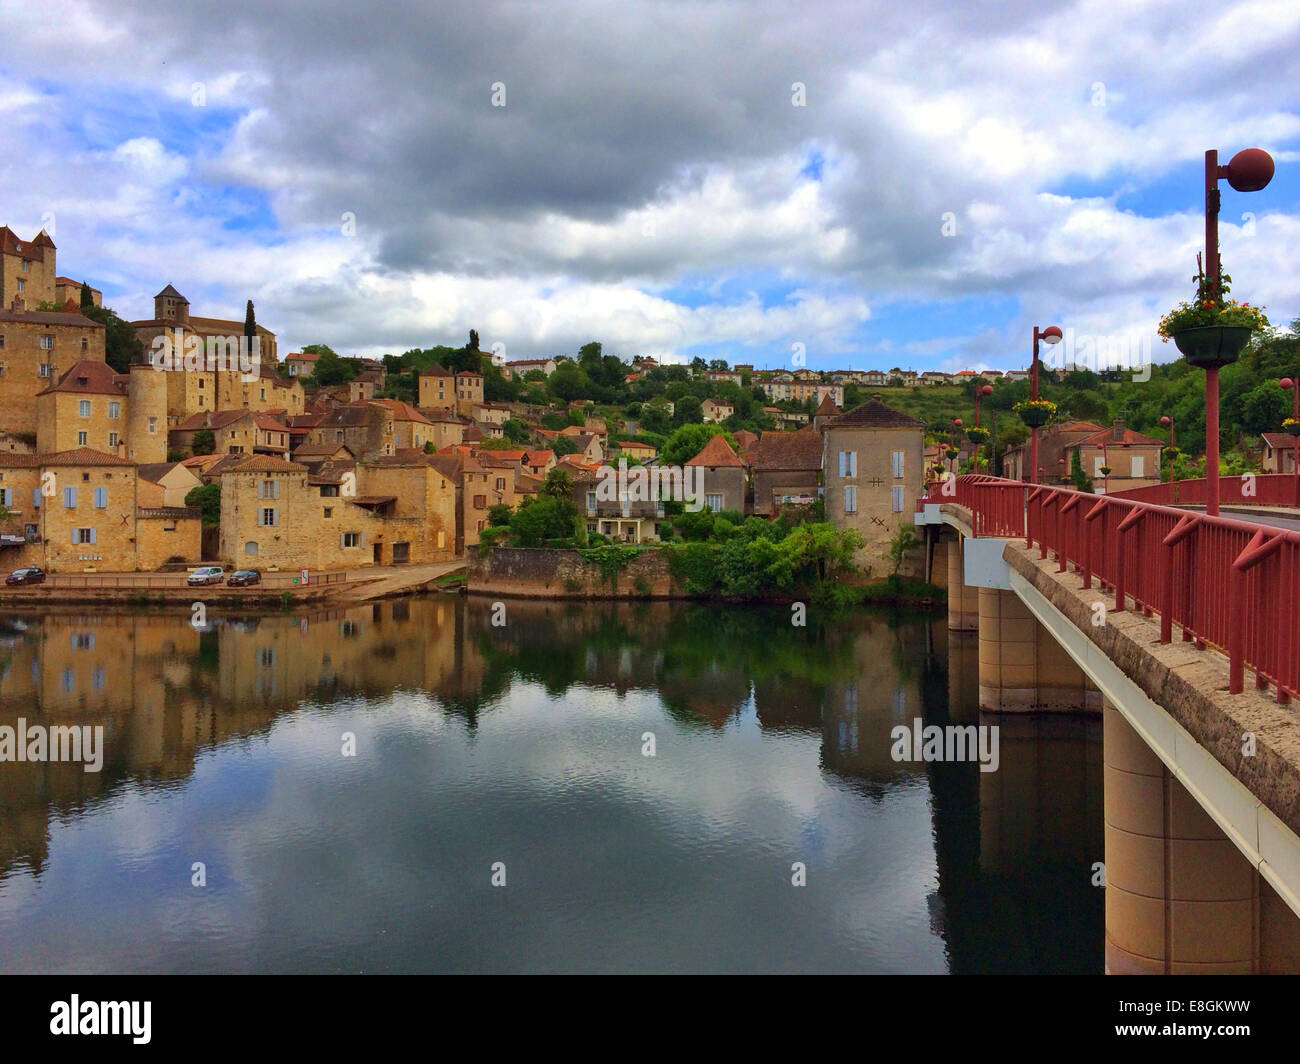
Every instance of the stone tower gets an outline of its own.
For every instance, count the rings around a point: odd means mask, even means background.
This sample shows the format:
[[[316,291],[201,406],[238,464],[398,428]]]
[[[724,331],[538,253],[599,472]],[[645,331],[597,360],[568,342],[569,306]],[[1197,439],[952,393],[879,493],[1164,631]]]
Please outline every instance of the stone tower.
[[[170,283],[154,297],[154,320],[172,320],[179,324],[187,323],[189,303]]]
[[[127,458],[139,464],[166,462],[168,434],[167,403],[167,372],[156,368],[146,361],[141,363],[132,363],[129,367],[127,414]]]

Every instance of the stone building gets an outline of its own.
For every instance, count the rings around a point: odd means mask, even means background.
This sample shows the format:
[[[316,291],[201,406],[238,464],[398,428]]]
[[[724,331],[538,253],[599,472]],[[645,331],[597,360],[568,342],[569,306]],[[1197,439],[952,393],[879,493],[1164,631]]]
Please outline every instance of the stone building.
[[[746,509],[747,480],[746,467],[721,434],[713,436],[697,454],[686,462],[686,466],[700,470],[692,475],[702,477],[702,484],[698,484],[698,491],[706,508],[713,511],[732,510],[744,513]]]
[[[105,358],[105,327],[85,317],[74,308],[51,312],[29,310],[23,296],[16,296],[0,310],[0,427],[7,433],[31,437],[34,446],[37,427],[36,396],[58,380],[61,374],[76,363],[85,360],[103,363]]]
[[[823,466],[825,510],[827,519],[841,527],[852,528],[862,534],[867,543],[861,555],[867,565],[885,557],[890,541],[899,527],[912,522],[915,502],[924,488],[924,421],[888,407],[878,396],[830,420],[824,429]]]
[[[810,425],[793,432],[765,431],[744,453],[743,458],[752,470],[753,494],[753,513],[770,517],[786,505],[809,505],[820,496],[822,483],[822,434]]]
[[[31,241],[24,241],[6,226],[0,228],[0,307],[10,306],[15,298],[22,299],[26,306],[34,307],[43,302],[53,302],[56,298],[56,248],[49,236],[43,228]]]
[[[120,449],[124,458],[128,419],[128,376],[117,373],[103,360],[82,359],[73,364],[53,383],[37,394],[35,401],[37,425],[37,452],[46,453],[86,448],[117,455]]]

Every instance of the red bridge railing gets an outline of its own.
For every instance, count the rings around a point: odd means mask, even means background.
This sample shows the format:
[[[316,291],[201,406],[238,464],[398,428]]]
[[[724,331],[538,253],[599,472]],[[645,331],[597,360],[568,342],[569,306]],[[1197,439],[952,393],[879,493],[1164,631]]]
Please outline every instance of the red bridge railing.
[[[1297,485],[1293,474],[1248,474],[1241,476],[1220,476],[1220,503],[1227,505],[1300,506],[1296,493]],[[1110,496],[1167,505],[1204,505],[1206,501],[1207,481],[1202,477],[1115,491]]]
[[[1246,667],[1255,671],[1257,689],[1275,687],[1279,702],[1300,694],[1300,532],[1221,516],[1213,517],[1123,495],[1096,496],[1066,488],[1031,485],[984,476],[964,476],[931,486],[919,503],[956,504],[970,510],[974,535],[1024,539],[1027,547],[1038,546],[1040,560],[1053,556],[1061,573],[1073,566],[1086,589],[1095,585],[1114,595],[1113,610],[1132,608],[1160,616],[1160,642],[1169,643],[1177,624],[1185,641],[1218,647],[1230,657],[1230,693],[1242,692]]]

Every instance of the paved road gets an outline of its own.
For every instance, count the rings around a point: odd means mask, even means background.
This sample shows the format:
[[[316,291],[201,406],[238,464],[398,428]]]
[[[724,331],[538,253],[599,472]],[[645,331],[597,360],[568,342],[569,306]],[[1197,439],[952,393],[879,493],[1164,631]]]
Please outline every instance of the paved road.
[[[1242,520],[1246,522],[1300,531],[1300,516],[1288,512],[1284,514],[1262,513],[1258,510],[1240,511],[1232,507],[1220,506],[1220,516]],[[1204,506],[1181,506],[1178,508],[1204,512]]]

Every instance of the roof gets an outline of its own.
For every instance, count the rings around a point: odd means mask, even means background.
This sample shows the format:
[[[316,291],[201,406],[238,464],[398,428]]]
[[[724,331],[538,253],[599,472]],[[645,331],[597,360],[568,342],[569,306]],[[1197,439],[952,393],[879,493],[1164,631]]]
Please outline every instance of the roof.
[[[815,411],[814,416],[838,416],[841,412],[840,407],[836,405],[828,391]]]
[[[1078,446],[1130,446],[1134,445],[1164,447],[1166,442],[1125,427],[1120,431],[1120,437],[1116,439],[1112,428],[1105,428],[1076,442]]]
[[[759,439],[757,434],[749,430],[741,429],[732,434],[736,442],[740,447],[742,451],[750,446]]]
[[[251,411],[245,408],[200,412],[190,415],[177,425],[171,430],[189,431],[204,429],[216,429],[224,427],[250,415]]]
[[[454,375],[440,363],[435,362],[424,370],[419,373],[418,377],[450,377]]]
[[[41,456],[41,464],[47,466],[129,466],[134,467],[134,463],[127,459],[104,452],[85,447],[80,447]]]
[[[744,464],[731,448],[722,434],[715,434],[696,455],[685,463],[686,466],[721,467],[743,468]]]
[[[516,492],[524,494],[534,494],[539,493],[544,484],[544,480],[524,473],[520,472],[516,474]]]
[[[310,472],[306,466],[267,455],[238,455],[232,456],[241,460],[224,470],[222,474],[235,473],[305,473]]]
[[[177,462],[165,462],[161,463],[149,463],[138,465],[137,472],[139,478],[154,483],[160,483],[163,478],[179,466],[183,467],[183,463]]]
[[[372,417],[372,410],[381,408],[373,408],[367,400],[357,404],[345,404],[337,407],[322,416],[316,427],[320,428],[356,426],[365,425]]]
[[[808,426],[793,432],[767,431],[746,451],[746,460],[756,470],[820,470],[822,463],[822,435],[817,429]]]
[[[528,465],[543,465],[555,459],[554,451],[549,449],[538,449],[525,451],[525,460]]]
[[[1261,434],[1265,442],[1273,449],[1288,450],[1294,449],[1297,441],[1296,438],[1287,433],[1267,432]]]
[[[296,352],[285,355],[285,361],[293,360],[298,361],[316,361],[321,355],[315,352]]]
[[[330,458],[337,454],[340,450],[345,451],[352,456],[352,452],[345,444],[334,442],[326,442],[317,444],[303,444],[292,451],[294,459],[305,458]]]
[[[172,284],[168,283],[163,290],[156,294],[155,298],[164,297],[168,297],[178,299],[188,304],[188,301],[176,290]]]
[[[5,309],[0,311],[0,321],[7,321],[36,324],[75,326],[81,328],[91,328],[104,329],[103,325],[79,313],[43,311],[17,311]]]
[[[30,241],[23,241],[8,226],[0,226],[0,251],[11,254],[18,254],[25,258],[44,261],[44,248],[48,247],[54,250],[55,246],[44,229],[40,230],[35,238]]]
[[[268,431],[289,432],[289,427],[283,423],[276,417],[267,412],[254,412],[254,420],[257,428]]]
[[[401,420],[412,421],[427,424],[431,422],[414,406],[403,401],[395,399],[373,399],[368,401],[370,405],[380,406],[392,412],[395,417]]]
[[[653,445],[638,441],[632,440],[618,442],[617,446],[622,450],[657,450]]]
[[[466,370],[461,370],[454,375],[457,377],[474,377],[481,378],[482,374],[478,371]]]
[[[925,424],[922,420],[889,407],[876,396],[872,399],[835,418],[829,423],[831,428],[913,428],[924,430]]]
[[[37,394],[67,393],[125,395],[127,391],[128,378],[118,373],[105,362],[86,359],[77,362],[62,375],[58,381]]]

